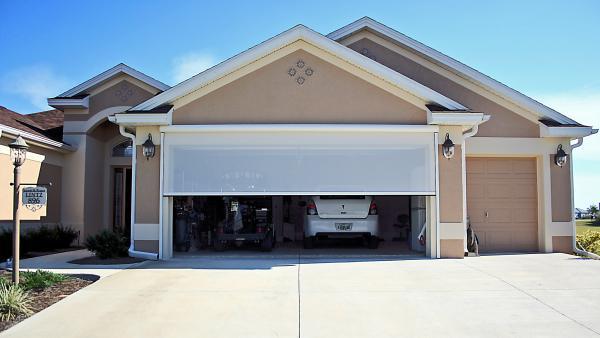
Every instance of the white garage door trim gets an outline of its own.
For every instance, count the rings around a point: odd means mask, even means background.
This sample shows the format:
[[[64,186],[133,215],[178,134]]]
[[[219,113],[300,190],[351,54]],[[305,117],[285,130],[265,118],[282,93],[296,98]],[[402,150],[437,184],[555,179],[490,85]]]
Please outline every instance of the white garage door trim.
[[[164,196],[187,196],[191,195],[212,196],[235,195],[309,195],[314,194],[435,195],[436,189],[435,133],[439,129],[435,126],[354,125],[203,125],[199,126],[170,126],[160,128],[164,134]],[[365,160],[354,164],[343,171],[337,170],[345,158],[355,158],[355,153],[361,153]],[[353,177],[364,177],[364,181],[356,182]],[[234,168],[224,174],[222,168]],[[317,170],[321,175],[310,175]],[[245,165],[252,170],[244,170]]]

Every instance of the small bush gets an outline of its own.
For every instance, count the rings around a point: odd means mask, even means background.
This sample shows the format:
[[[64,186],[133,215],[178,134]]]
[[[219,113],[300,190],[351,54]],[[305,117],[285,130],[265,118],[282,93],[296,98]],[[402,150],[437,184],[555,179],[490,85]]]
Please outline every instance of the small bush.
[[[577,236],[577,241],[586,251],[594,253],[600,255],[600,231],[595,231],[589,230]]]
[[[43,289],[51,286],[66,280],[70,278],[64,275],[41,270],[38,270],[34,272],[21,272],[22,280],[20,285],[23,289],[27,290],[38,289]]]
[[[24,289],[16,285],[10,283],[6,283],[0,286],[0,321],[9,321],[20,315],[30,315],[34,312],[30,309],[28,295]]]
[[[59,226],[53,227],[42,226],[39,228],[21,234],[21,254],[24,255],[29,252],[45,252],[65,248],[69,248],[74,240],[78,237],[78,233],[74,230],[68,227]],[[2,230],[0,233],[0,260],[4,260],[7,258],[12,256],[12,230]]]
[[[97,257],[104,259],[122,257],[127,256],[129,243],[127,238],[123,235],[119,233],[106,230],[104,230],[97,234],[87,238],[84,244],[87,249],[95,253]]]

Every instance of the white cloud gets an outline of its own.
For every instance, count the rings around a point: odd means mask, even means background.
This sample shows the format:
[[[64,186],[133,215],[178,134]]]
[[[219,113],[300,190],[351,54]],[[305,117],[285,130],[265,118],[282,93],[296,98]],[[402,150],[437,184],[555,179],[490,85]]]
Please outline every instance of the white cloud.
[[[0,89],[8,93],[15,94],[24,98],[29,101],[32,105],[39,109],[48,109],[46,98],[57,96],[68,83],[68,81],[54,72],[49,66],[41,65],[33,65],[12,70],[2,78]]]
[[[176,58],[173,61],[173,72],[172,76],[174,81],[177,83],[181,82],[211,67],[216,64],[216,60],[212,55],[204,53],[189,53]]]
[[[585,138],[581,147],[574,150],[573,158],[574,160],[574,176],[575,206],[585,208],[592,204],[597,205],[600,200],[600,169],[600,135],[596,134]],[[589,88],[581,90],[570,91],[559,93],[536,95],[539,101],[583,124],[592,126],[596,128],[600,127],[600,88]]]

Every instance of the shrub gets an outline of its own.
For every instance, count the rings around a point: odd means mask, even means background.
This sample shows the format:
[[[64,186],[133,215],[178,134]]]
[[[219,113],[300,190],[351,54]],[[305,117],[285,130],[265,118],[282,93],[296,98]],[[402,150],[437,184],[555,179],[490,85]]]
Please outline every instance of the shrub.
[[[39,289],[43,289],[51,286],[66,280],[70,278],[64,275],[41,270],[38,270],[34,272],[22,272],[22,280],[20,284],[21,287],[26,290]]]
[[[103,259],[121,257],[127,256],[129,243],[126,237],[119,233],[106,230],[104,230],[97,234],[87,238],[84,244],[87,249],[95,253],[97,257]]]
[[[594,253],[600,255],[600,231],[593,231],[589,230],[577,236],[577,241],[586,251]]]
[[[16,285],[9,283],[0,284],[0,321],[9,321],[20,315],[30,315],[34,312],[30,309],[28,295],[24,289]]]
[[[50,228],[46,226],[41,226],[40,228],[32,230],[24,234],[21,234],[21,254],[23,255],[28,252],[37,251],[52,251],[56,249],[66,248],[70,247],[73,241],[78,237],[78,233],[74,230],[68,227],[58,226]],[[2,230],[0,233],[0,260],[4,260],[7,258],[12,256],[12,230]]]
[[[73,242],[79,236],[78,232],[73,229],[69,227],[61,226],[60,225],[55,228],[55,243],[57,248],[66,248],[70,247]]]

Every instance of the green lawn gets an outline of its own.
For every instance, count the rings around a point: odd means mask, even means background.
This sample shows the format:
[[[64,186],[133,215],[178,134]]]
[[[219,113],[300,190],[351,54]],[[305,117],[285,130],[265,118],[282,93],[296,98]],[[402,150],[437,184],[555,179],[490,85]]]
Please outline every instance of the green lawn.
[[[576,229],[577,234],[581,234],[587,230],[591,230],[600,232],[600,226],[596,226],[592,225],[592,220],[586,219],[582,220],[577,220],[576,223],[577,227],[577,231]]]

